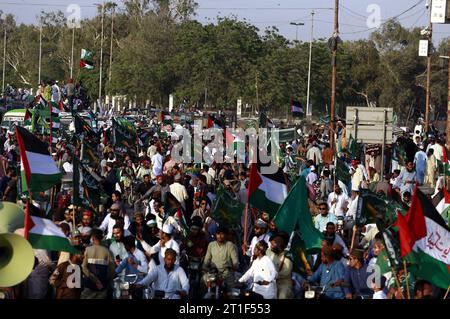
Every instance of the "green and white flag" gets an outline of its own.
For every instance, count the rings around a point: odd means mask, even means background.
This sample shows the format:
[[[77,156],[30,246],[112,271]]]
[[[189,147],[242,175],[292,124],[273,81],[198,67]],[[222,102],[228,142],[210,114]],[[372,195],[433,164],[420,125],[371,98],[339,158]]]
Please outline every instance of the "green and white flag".
[[[83,60],[87,60],[91,58],[93,54],[94,53],[86,49],[81,49],[81,59]]]

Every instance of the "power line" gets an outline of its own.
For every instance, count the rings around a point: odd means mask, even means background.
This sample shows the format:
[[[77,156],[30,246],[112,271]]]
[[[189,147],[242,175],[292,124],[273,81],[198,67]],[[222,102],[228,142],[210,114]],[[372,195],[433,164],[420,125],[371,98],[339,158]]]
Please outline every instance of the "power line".
[[[289,7],[282,7],[284,8],[278,7],[198,7],[197,10],[298,10],[302,11],[321,10],[334,10],[334,8],[323,7],[313,8],[309,8]]]
[[[412,25],[412,27],[415,27],[420,20],[420,19],[424,18],[423,17],[427,12],[428,11],[423,11],[423,12],[419,17]]]
[[[419,1],[407,9],[400,13],[390,18],[382,20],[381,21],[385,22],[389,21],[393,19],[396,19],[409,12],[415,8],[423,2],[425,0],[419,0]],[[361,19],[364,18],[365,20],[369,17],[368,16],[357,12],[341,4],[340,7],[352,14],[352,15],[357,17]],[[406,19],[415,15],[422,11],[420,10],[411,15],[403,18],[401,19]]]
[[[365,21],[367,18],[367,16],[356,12],[341,4],[340,3],[340,7],[347,11],[351,13],[355,16],[361,18],[363,18]]]
[[[354,27],[365,28],[366,26],[350,24],[343,23],[339,23],[339,25],[348,26]],[[316,21],[329,24],[334,24],[334,22],[330,21],[316,19],[313,21]]]
[[[384,20],[380,20],[383,21],[385,21],[378,27],[369,28],[365,30],[351,32],[341,33],[342,34],[355,34],[367,32],[378,28],[390,21],[395,20],[395,19],[400,20],[399,17],[412,10],[422,3],[425,0],[419,0],[419,1],[410,7],[399,14]],[[408,18],[417,14],[418,12],[414,14],[407,17],[404,17],[402,20],[406,18]]]
[[[0,2],[1,5],[6,5],[25,6],[32,6],[51,7],[68,7],[68,5],[66,4],[57,4],[39,3],[27,3],[5,2]],[[98,6],[92,5],[79,5],[80,7],[91,8],[95,8]]]

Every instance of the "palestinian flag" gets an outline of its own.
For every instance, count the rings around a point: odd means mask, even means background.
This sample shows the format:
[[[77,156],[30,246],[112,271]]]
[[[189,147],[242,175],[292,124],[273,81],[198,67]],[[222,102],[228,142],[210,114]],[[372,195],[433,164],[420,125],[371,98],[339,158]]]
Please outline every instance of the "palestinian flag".
[[[450,192],[446,189],[448,188],[445,188],[442,190],[433,197],[432,202],[435,207],[437,211],[447,223],[448,226],[450,222],[449,216],[450,218]]]
[[[410,269],[416,277],[422,278],[429,281],[440,288],[447,289],[450,285],[450,231],[447,225],[426,196],[416,187],[411,206],[406,216],[398,214],[397,224],[399,231],[401,253],[402,257],[408,256],[407,258],[414,265]]]
[[[208,114],[208,117],[207,128],[212,128],[223,129],[223,124],[220,120],[216,118],[212,115]]]
[[[261,112],[259,118],[259,127],[262,128],[273,128],[276,126],[272,123],[274,122],[267,116],[265,112]]]
[[[277,173],[271,174],[263,174],[261,173],[257,163],[252,163],[251,167],[251,171],[248,188],[248,203],[263,211],[268,212],[272,217],[276,214],[280,206],[286,198],[288,193],[286,180],[282,170],[278,167]]]
[[[63,251],[76,253],[79,250],[72,246],[69,240],[62,231],[52,220],[30,215],[30,203],[27,202],[26,216],[24,233],[26,238],[31,244],[34,249],[43,249],[51,251]]]
[[[16,127],[16,133],[21,159],[21,166],[22,182],[23,180],[22,186],[26,186],[22,190],[28,189],[31,192],[35,192],[46,191],[61,181],[61,173],[53,159],[49,154],[48,145],[40,140],[35,136],[25,129],[21,127]]]
[[[92,52],[85,49],[83,49],[81,50],[80,67],[82,69],[86,69],[90,70],[94,69],[94,66],[92,62],[90,62],[90,58],[91,58],[93,54]]]
[[[36,109],[37,108],[42,109],[46,109],[48,107],[48,103],[42,95],[39,95],[37,99]]]
[[[26,108],[24,119],[24,123],[26,121],[30,121],[32,117],[32,114],[28,108]]]
[[[293,116],[297,116],[300,117],[305,115],[304,109],[301,103],[301,102],[292,100],[294,101],[291,101],[291,111]]]
[[[94,66],[92,62],[83,60],[80,60],[80,68],[83,69],[91,70],[94,69]]]

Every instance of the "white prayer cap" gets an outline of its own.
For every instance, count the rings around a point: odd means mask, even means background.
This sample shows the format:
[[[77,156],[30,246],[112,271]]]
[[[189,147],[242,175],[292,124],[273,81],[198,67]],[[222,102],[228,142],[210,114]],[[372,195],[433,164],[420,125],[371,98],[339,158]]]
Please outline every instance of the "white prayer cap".
[[[315,166],[313,165],[311,165],[310,168],[311,171],[315,171]]]
[[[162,231],[167,234],[172,234],[173,230],[173,226],[168,224],[165,224],[163,227]]]

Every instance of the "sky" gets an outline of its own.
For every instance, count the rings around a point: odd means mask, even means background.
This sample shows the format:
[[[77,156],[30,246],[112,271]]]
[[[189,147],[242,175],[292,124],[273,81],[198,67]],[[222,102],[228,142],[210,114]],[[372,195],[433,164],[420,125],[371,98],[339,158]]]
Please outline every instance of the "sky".
[[[309,41],[311,36],[311,11],[314,10],[314,38],[329,38],[333,31],[334,8],[335,0],[197,0],[198,6],[196,19],[203,23],[213,23],[217,22],[217,17],[234,16],[239,19],[244,19],[259,28],[263,32],[266,27],[276,26],[282,35],[291,40],[296,40],[296,30],[298,30],[298,41]],[[368,37],[372,31],[376,31],[377,25],[372,25],[370,17],[377,16],[375,10],[379,10],[381,23],[400,14],[399,20],[405,27],[428,26],[429,16],[425,5],[429,0],[340,0],[340,10],[339,14],[340,26],[340,35],[343,40],[354,40]],[[81,8],[81,14],[83,18],[89,18],[96,15],[96,3],[101,3],[102,0],[0,0],[0,10],[14,15],[19,23],[36,23],[38,14],[42,10],[47,11],[60,10],[64,12],[70,4],[78,4]],[[433,24],[433,39],[435,43],[450,36],[450,25],[443,25]],[[291,22],[297,23],[301,22],[306,25],[295,27]],[[407,12],[403,12],[417,4],[414,8]],[[120,0],[115,1],[121,4]]]

